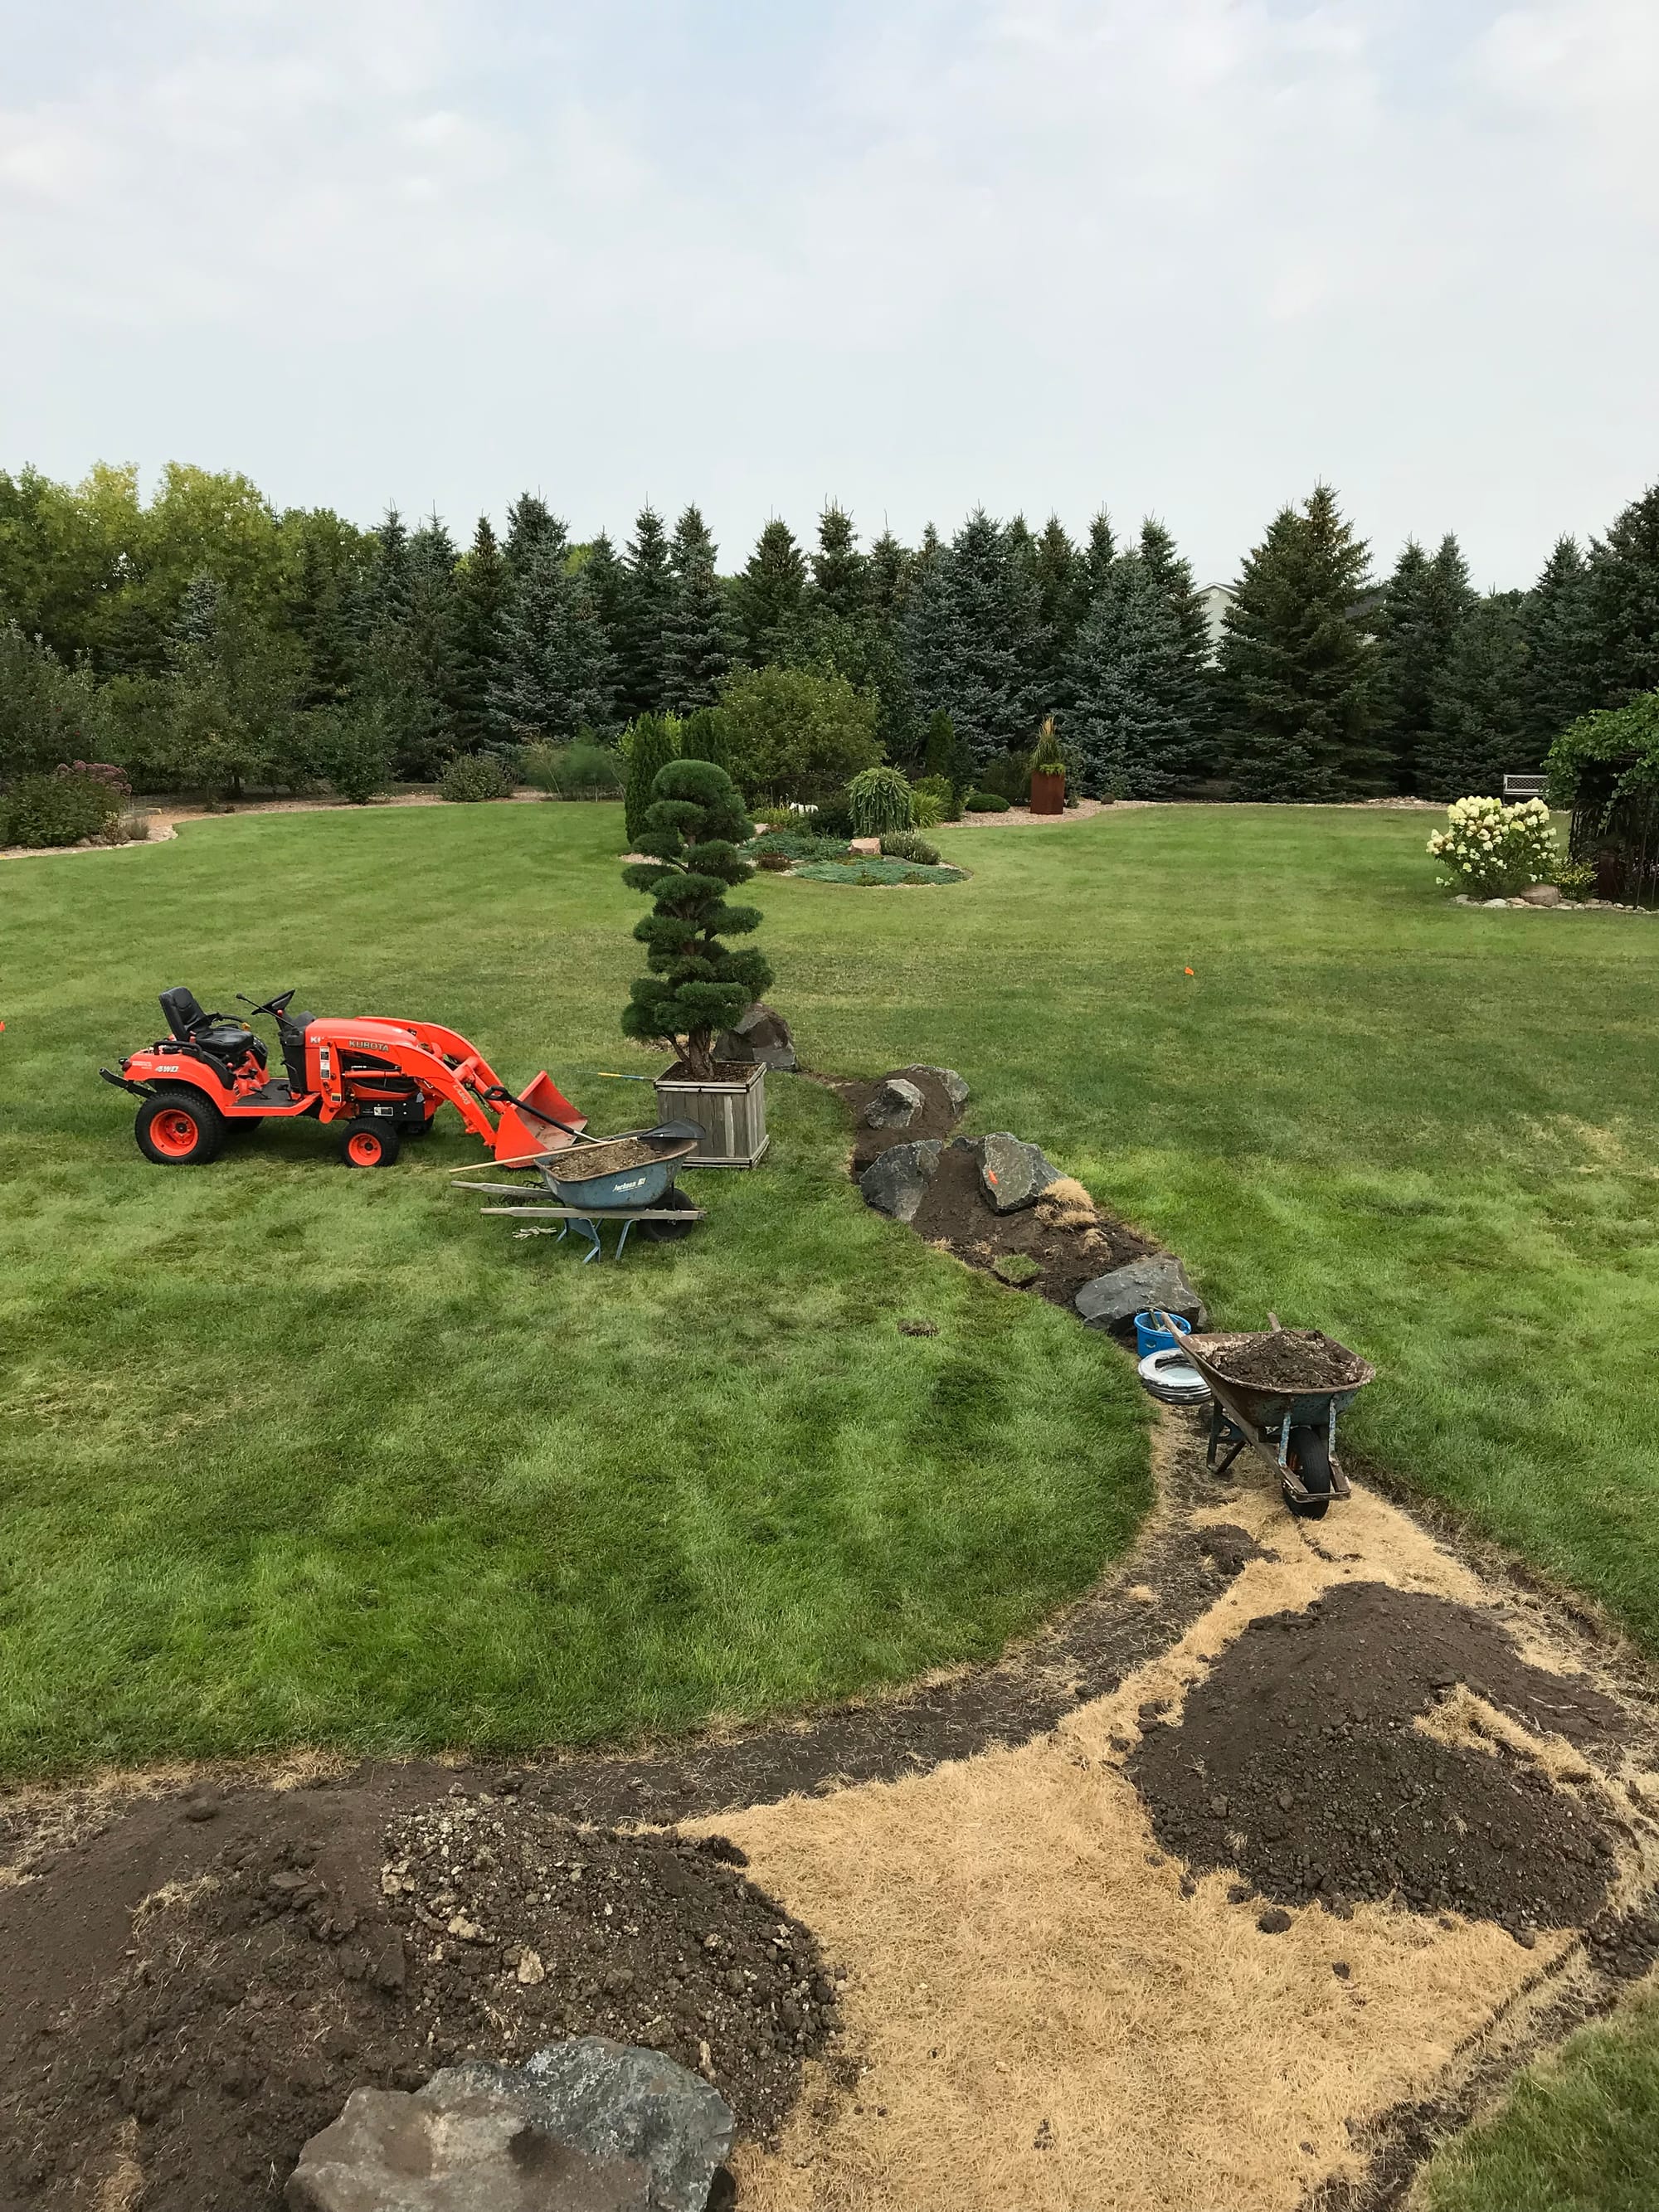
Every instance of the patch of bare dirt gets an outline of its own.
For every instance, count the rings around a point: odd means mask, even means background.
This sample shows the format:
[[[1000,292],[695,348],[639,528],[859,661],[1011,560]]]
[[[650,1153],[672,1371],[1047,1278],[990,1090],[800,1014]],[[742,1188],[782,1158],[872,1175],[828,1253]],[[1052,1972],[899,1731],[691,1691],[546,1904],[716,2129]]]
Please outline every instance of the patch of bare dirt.
[[[1083,1283],[1157,1247],[1101,1210],[1083,1185],[1069,1176],[1051,1186],[1035,1206],[998,1215],[984,1200],[976,1154],[965,1141],[948,1142],[911,1226],[927,1242],[944,1246],[969,1265],[995,1274],[1006,1261],[1008,1287],[1033,1291],[1068,1310]],[[937,1076],[915,1066],[893,1070],[873,1082],[832,1082],[853,1112],[854,1135],[852,1170],[855,1178],[892,1146],[928,1139],[951,1139],[962,1115]],[[872,1129],[864,1123],[866,1108],[891,1076],[900,1076],[921,1091],[924,1105],[904,1127]]]
[[[1580,1743],[1609,1741],[1622,1732],[1621,1717],[1601,1692],[1528,1664],[1490,1619],[1442,1598],[1370,1583],[1341,1586],[1303,1608],[1256,1616],[1187,1698],[1177,1725],[1149,1725],[1127,1768],[1146,1801],[1159,1842],[1197,1869],[1234,1869],[1254,1891],[1285,1905],[1320,1901],[1339,1911],[1357,1898],[1394,1899],[1418,1911],[1454,1911],[1498,1922],[1513,1931],[1587,1924],[1604,1902],[1614,1856],[1595,1798],[1560,1786],[1540,1765],[1496,1740],[1484,1753],[1440,1739],[1413,1724],[1462,1684],[1538,1729]]]
[[[311,1792],[195,1794],[112,1826],[53,1875],[0,1896],[0,1948],[7,2002],[0,2203],[49,2208],[82,2203],[88,2171],[134,2164],[144,2212],[233,2212],[276,2203],[304,2140],[332,2119],[354,2086],[416,2087],[438,2067],[471,2054],[516,2057],[568,2034],[599,2033],[662,2049],[716,2083],[752,2140],[772,2136],[797,2096],[804,2063],[829,2051],[837,2021],[836,1978],[810,1933],[744,1877],[742,1851],[721,1840],[581,1829],[518,1796],[454,1790],[387,1817],[388,1792],[374,1780]]]

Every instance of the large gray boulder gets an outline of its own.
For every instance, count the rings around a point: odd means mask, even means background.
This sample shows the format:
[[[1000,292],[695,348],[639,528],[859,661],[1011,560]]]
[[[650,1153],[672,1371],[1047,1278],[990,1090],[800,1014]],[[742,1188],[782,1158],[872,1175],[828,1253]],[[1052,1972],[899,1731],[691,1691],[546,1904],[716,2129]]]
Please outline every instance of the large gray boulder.
[[[888,1148],[859,1176],[859,1188],[867,1204],[903,1223],[913,1221],[938,1167],[944,1147],[941,1139],[920,1139]]]
[[[1138,1312],[1160,1309],[1179,1315],[1201,1330],[1206,1323],[1206,1310],[1186,1277],[1181,1261],[1171,1254],[1158,1253],[1129,1262],[1087,1282],[1075,1293],[1074,1307],[1088,1326],[1104,1330],[1127,1330]]]
[[[925,1105],[923,1095],[915,1084],[897,1075],[884,1078],[867,1104],[862,1120],[872,1129],[900,1128],[907,1127]]]
[[[1062,1174],[1046,1158],[1040,1147],[1005,1133],[995,1133],[979,1141],[981,1190],[988,1203],[997,1213],[1006,1213],[1032,1206],[1048,1187],[1060,1179]]]
[[[351,2094],[338,2119],[306,2142],[284,2194],[291,2212],[655,2212],[650,2174],[643,2162],[624,2158],[599,2159],[556,2141],[537,2126],[517,2099],[494,2091],[455,2090],[441,2074],[418,2093],[361,2088]]]
[[[969,1085],[960,1074],[953,1069],[926,1064],[917,1064],[903,1072],[910,1075],[924,1075],[934,1079],[945,1091],[953,1109],[959,1114],[966,1104],[970,1094]]]
[[[339,2119],[307,2143],[286,2190],[291,2212],[704,2212],[714,2179],[732,2148],[734,2116],[714,2087],[659,2053],[588,2036],[538,2051],[522,2068],[475,2062],[441,2071],[413,2094],[366,2089],[353,2092]]]
[[[731,1030],[721,1032],[715,1042],[714,1056],[717,1060],[758,1062],[776,1072],[793,1072],[799,1064],[789,1026],[781,1015],[763,1002],[754,1002],[746,1009]]]

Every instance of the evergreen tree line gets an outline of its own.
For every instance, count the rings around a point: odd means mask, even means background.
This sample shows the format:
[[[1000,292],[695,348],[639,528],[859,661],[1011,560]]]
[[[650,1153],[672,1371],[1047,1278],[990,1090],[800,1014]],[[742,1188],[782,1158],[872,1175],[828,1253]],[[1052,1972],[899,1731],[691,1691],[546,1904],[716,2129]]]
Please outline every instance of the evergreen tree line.
[[[1328,486],[1279,513],[1245,562],[1218,641],[1189,564],[1158,520],[1121,540],[1103,511],[1078,544],[1053,517],[1039,531],[975,510],[947,542],[930,526],[915,548],[884,532],[866,546],[840,507],[826,505],[809,545],[774,519],[738,574],[721,575],[711,533],[694,505],[670,527],[647,506],[619,549],[605,532],[580,545],[539,496],[516,500],[501,537],[482,518],[464,550],[435,516],[411,530],[395,511],[367,532],[325,510],[272,511],[246,478],[173,468],[145,507],[131,471],[100,470],[73,490],[27,471],[0,483],[0,777],[79,756],[117,759],[141,786],[370,781],[376,772],[430,779],[456,754],[553,744],[718,705],[744,671],[793,671],[772,696],[810,716],[815,681],[859,694],[887,759],[921,769],[947,716],[957,758],[978,778],[1024,753],[1049,715],[1085,794],[1157,798],[1196,793],[1275,800],[1497,790],[1504,771],[1534,768],[1566,721],[1659,687],[1659,486],[1649,490],[1586,548],[1564,537],[1530,591],[1477,594],[1455,537],[1430,550],[1411,541],[1381,583]]]

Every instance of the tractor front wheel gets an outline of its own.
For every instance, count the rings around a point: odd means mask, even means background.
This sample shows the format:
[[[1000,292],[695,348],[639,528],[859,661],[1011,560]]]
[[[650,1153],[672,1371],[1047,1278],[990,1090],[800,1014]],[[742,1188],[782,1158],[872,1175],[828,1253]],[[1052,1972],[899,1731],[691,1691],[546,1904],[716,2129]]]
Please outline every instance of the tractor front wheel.
[[[138,1109],[135,1124],[136,1142],[146,1158],[155,1164],[177,1165],[208,1164],[218,1155],[226,1137],[226,1121],[212,1102],[194,1090],[175,1088],[151,1094]]]
[[[385,1167],[395,1162],[400,1147],[397,1126],[390,1121],[366,1115],[344,1123],[339,1139],[341,1157],[348,1165],[362,1168]]]

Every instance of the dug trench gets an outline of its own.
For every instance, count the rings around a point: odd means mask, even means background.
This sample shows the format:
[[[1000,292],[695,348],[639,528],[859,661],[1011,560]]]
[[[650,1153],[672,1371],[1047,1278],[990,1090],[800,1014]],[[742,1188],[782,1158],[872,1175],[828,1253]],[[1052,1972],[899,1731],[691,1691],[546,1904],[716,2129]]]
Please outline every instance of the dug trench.
[[[363,2081],[404,2087],[466,2052],[508,2057],[574,2032],[654,2043],[714,2079],[738,2116],[733,2181],[744,2212],[1059,2212],[1082,2204],[1170,2212],[1392,2204],[1425,2150],[1534,2051],[1650,1972],[1659,1953],[1659,1721],[1650,1686],[1616,1642],[1541,1590],[1460,1554],[1364,1484],[1322,1524],[1297,1523],[1246,1462],[1217,1481],[1194,1415],[1164,1412],[1155,1437],[1160,1504],[1135,1549],[1090,1595],[1000,1662],[800,1721],[616,1756],[546,1754],[516,1765],[327,1760],[119,1778],[0,1798],[0,2206],[232,2212],[276,2204],[297,2148]],[[1105,1225],[1106,1249],[1146,1249],[1129,1228]]]

